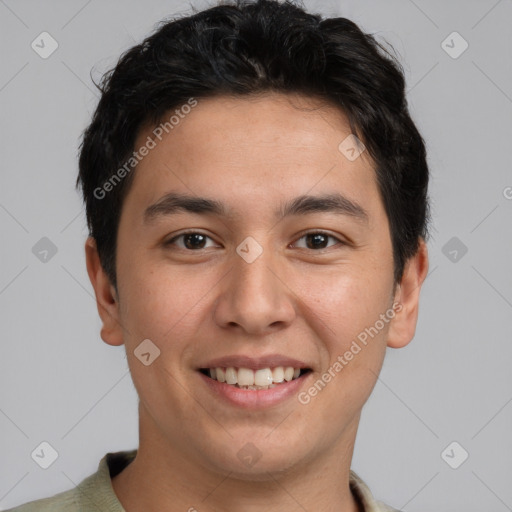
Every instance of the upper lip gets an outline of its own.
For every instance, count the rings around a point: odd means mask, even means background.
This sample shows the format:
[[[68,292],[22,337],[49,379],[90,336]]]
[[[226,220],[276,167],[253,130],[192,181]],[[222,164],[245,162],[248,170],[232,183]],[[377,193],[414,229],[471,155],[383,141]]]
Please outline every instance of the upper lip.
[[[225,368],[229,367],[240,368],[246,368],[256,370],[265,368],[286,367],[290,367],[302,369],[311,368],[307,364],[300,360],[277,354],[258,357],[239,355],[234,355],[217,358],[206,362],[198,367],[201,369],[214,368]]]

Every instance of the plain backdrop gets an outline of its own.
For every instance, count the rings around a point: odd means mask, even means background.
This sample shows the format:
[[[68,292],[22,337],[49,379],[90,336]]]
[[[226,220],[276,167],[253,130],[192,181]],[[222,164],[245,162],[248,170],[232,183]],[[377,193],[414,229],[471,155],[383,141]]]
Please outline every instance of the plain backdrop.
[[[407,512],[432,511],[499,512],[512,510],[512,323],[512,171],[510,158],[512,129],[512,0],[471,0],[304,1],[308,11],[353,19],[361,28],[392,44],[405,68],[411,113],[426,141],[431,169],[432,237],[429,242],[430,272],[422,290],[419,323],[414,341],[402,350],[389,349],[380,378],[363,411],[352,467],[369,485],[375,497]],[[184,15],[215,3],[151,0],[136,2],[85,0],[61,1],[0,0],[0,168],[0,217],[1,237],[0,302],[2,338],[0,364],[0,508],[4,509],[71,488],[94,471],[105,452],[136,448],[138,443],[137,398],[128,370],[123,347],[108,347],[99,336],[101,326],[86,269],[83,246],[87,233],[80,197],[75,189],[78,143],[99,99],[89,75],[97,80],[123,52],[149,34],[161,19]],[[30,455],[45,441],[57,451],[59,457],[47,470],[40,467]],[[47,31],[59,46],[47,59],[31,46]],[[54,44],[45,34],[46,52]]]

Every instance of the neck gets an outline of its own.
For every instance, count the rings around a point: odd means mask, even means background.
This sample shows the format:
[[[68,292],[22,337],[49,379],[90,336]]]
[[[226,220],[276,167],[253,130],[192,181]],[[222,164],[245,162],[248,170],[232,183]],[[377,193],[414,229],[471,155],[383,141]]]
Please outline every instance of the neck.
[[[112,479],[113,488],[126,512],[146,511],[153,512],[164,510],[171,512],[212,512],[216,510],[254,512],[264,510],[270,512],[290,512],[299,510],[330,512],[362,512],[349,488],[350,466],[359,418],[341,435],[337,445],[321,453],[279,471],[263,471],[241,475],[227,469],[220,471],[210,467],[178,444],[172,446],[141,409],[139,446],[136,457],[130,465]]]

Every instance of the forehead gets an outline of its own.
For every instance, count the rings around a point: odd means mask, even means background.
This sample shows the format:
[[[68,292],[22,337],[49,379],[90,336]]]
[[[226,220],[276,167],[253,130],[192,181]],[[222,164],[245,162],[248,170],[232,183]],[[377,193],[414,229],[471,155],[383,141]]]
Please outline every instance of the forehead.
[[[142,209],[168,192],[177,190],[192,195],[214,197],[233,206],[251,206],[253,214],[270,202],[283,203],[286,195],[295,196],[318,192],[324,194],[341,191],[348,197],[363,199],[361,195],[369,196],[377,192],[372,161],[364,150],[358,158],[350,160],[342,150],[344,141],[352,134],[346,117],[340,109],[317,99],[297,94],[291,95],[273,93],[258,96],[244,97],[217,97],[197,100],[197,105],[190,109],[176,109],[164,117],[164,123],[175,113],[172,126],[160,131],[160,138],[155,137],[157,126],[145,127],[138,136],[135,147],[141,147],[149,136],[157,144],[137,165],[133,182],[128,195]]]

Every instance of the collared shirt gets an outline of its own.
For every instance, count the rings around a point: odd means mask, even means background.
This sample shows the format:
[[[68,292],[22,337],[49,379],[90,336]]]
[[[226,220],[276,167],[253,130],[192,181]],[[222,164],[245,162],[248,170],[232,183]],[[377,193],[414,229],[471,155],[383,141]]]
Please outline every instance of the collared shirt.
[[[76,488],[62,492],[51,497],[30,502],[11,509],[5,512],[125,512],[113,488],[111,479],[118,474],[135,458],[137,451],[136,450],[107,453],[100,461],[97,472],[84,479]],[[380,502],[375,501],[368,487],[358,475],[351,470],[349,483],[350,489],[361,508],[365,512],[400,512]]]

